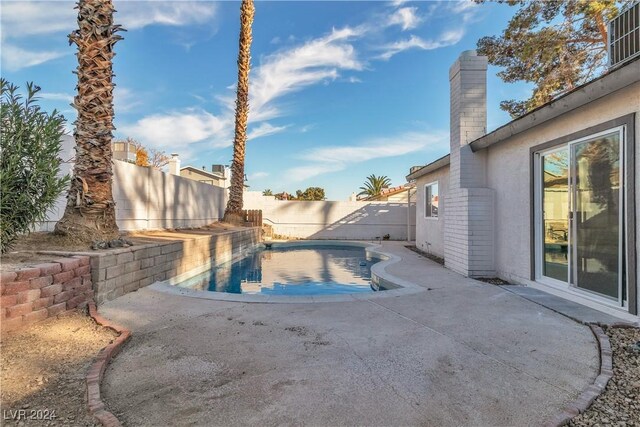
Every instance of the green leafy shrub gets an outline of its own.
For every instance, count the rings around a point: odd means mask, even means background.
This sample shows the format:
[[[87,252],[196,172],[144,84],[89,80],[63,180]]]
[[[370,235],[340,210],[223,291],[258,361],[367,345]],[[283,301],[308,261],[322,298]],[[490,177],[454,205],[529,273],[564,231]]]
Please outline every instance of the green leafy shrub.
[[[5,253],[20,234],[28,233],[37,222],[45,220],[49,211],[53,206],[57,198],[68,186],[69,176],[58,177],[62,161],[59,157],[61,149],[61,139],[64,134],[65,118],[55,110],[51,113],[43,112],[37,104],[37,94],[40,88],[32,83],[27,83],[27,93],[25,99],[17,92],[20,88],[0,78],[0,118],[1,122],[0,145],[0,250]]]

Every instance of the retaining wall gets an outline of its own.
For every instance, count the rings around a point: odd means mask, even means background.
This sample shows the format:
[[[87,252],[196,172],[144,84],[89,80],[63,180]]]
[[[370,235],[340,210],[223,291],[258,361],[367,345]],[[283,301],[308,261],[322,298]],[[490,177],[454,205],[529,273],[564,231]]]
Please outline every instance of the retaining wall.
[[[90,256],[74,256],[69,258],[60,258],[48,263],[37,264],[32,267],[19,269],[13,272],[0,272],[1,304],[1,318],[2,332],[11,331],[83,306],[93,298]]]

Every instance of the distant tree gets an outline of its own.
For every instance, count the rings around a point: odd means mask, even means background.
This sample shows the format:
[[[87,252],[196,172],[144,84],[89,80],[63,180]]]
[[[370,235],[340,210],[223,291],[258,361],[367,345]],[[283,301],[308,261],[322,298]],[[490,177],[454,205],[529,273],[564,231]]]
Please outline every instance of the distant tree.
[[[304,191],[297,190],[298,195],[297,199],[307,201],[320,201],[325,200],[325,190],[320,187],[309,187]]]
[[[269,189],[267,189],[262,192],[263,197],[264,196],[273,196],[273,194],[271,190]]]
[[[390,179],[386,176],[377,176],[373,174],[368,176],[363,186],[359,188],[363,190],[357,195],[371,197],[380,195],[384,189],[389,187],[391,183]]]
[[[149,159],[149,155],[147,151],[141,144],[137,144],[136,146],[135,144],[135,156],[136,154],[135,164],[138,166],[146,167],[150,166]]]
[[[139,142],[132,138],[129,137],[124,140],[117,140],[116,143],[126,143],[131,144],[134,146],[136,158],[135,163],[137,166],[148,167],[152,167],[156,169],[159,169],[168,164],[171,157],[165,154],[165,152],[154,148],[147,148]]]
[[[532,95],[528,100],[507,100],[500,102],[501,109],[508,112],[513,118],[517,118],[592,79],[604,71],[607,59],[607,29],[606,21],[612,18],[618,13],[621,6],[631,3],[634,0],[579,0],[547,1],[498,0],[499,3],[505,3],[519,8],[500,36],[490,36],[481,38],[477,43],[478,52],[488,57],[490,64],[505,68],[497,74],[505,82],[525,81],[535,85]],[[483,3],[487,0],[476,0],[477,3]]]

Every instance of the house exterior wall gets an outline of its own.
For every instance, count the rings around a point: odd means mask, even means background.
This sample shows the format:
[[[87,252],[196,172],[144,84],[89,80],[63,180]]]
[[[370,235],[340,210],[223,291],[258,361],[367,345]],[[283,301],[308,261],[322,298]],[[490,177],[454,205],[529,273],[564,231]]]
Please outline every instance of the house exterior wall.
[[[421,177],[416,180],[416,246],[420,249],[424,251],[438,256],[444,258],[444,233],[446,213],[446,209],[444,203],[440,203],[438,218],[429,219],[425,218],[425,197],[424,186],[433,182],[438,182],[439,200],[444,201],[449,189],[449,178],[450,170],[448,165]]]
[[[505,279],[526,284],[532,277],[532,252],[531,231],[532,223],[531,172],[532,162],[530,152],[530,148],[635,112],[635,184],[636,218],[640,217],[640,173],[640,151],[637,147],[638,132],[640,132],[640,83],[636,83],[631,86],[602,98],[485,149],[487,157],[487,183],[495,192],[495,214],[496,230],[495,263],[497,274]],[[640,245],[636,239],[636,254],[640,249]],[[636,237],[640,229],[636,219]],[[636,266],[639,275],[640,267]]]
[[[180,171],[180,176],[196,181],[204,183],[221,187],[225,187],[225,180],[221,178],[220,179],[203,174],[197,172],[189,169],[185,169]]]
[[[496,204],[495,212],[496,222],[501,225],[496,230],[496,268],[499,273],[509,277],[529,279],[531,275],[531,246],[530,238],[532,203],[531,196],[531,167],[530,148],[634,112],[640,112],[640,82],[628,90],[617,92],[511,138],[485,149],[488,156],[488,186],[495,190]],[[636,115],[636,130],[638,127],[638,119]],[[636,172],[636,193],[638,176]]]

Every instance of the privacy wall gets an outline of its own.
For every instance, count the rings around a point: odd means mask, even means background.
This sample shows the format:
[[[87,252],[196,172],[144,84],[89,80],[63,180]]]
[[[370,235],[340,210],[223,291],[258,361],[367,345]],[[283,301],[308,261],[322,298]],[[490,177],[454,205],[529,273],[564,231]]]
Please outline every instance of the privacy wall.
[[[116,219],[120,230],[137,230],[171,228],[199,227],[221,219],[225,209],[225,190],[220,187],[202,183],[166,173],[151,168],[141,167],[121,161],[113,160],[113,194],[116,205]],[[63,213],[66,201],[63,195],[52,210],[47,220],[38,227],[39,231],[51,231]]]
[[[244,200],[244,209],[261,209],[263,213],[263,224],[272,226],[274,234],[291,238],[321,239],[372,240],[389,234],[391,240],[408,240],[407,235],[409,228],[410,240],[415,237],[415,202],[408,207],[407,203],[395,202],[330,201],[285,201],[277,200],[272,196],[265,196],[247,191]]]

